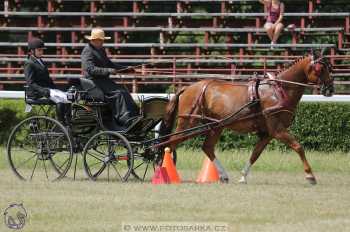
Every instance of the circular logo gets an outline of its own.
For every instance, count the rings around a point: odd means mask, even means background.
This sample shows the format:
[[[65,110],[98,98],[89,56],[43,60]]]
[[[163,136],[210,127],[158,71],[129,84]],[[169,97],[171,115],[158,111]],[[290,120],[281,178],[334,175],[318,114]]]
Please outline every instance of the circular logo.
[[[13,229],[21,229],[24,227],[27,216],[27,213],[22,203],[20,204],[15,204],[17,203],[13,204],[12,204],[7,207],[4,212],[4,218],[5,224],[8,228]]]

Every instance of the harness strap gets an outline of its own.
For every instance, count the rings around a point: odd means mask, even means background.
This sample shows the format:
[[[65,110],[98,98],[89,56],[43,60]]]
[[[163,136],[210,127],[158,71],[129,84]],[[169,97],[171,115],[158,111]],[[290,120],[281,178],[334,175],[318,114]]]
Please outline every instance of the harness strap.
[[[266,117],[267,117],[273,114],[283,111],[287,111],[291,113],[293,112],[290,110],[290,100],[286,92],[283,88],[281,83],[279,82],[275,82],[271,84],[278,101],[275,105],[264,109],[262,112],[265,116]]]
[[[203,97],[210,83],[211,83],[215,80],[212,80],[208,82],[202,87],[201,93],[198,96],[196,100],[192,106],[190,111],[189,114],[190,115],[195,112],[196,108],[199,110],[199,109],[203,108],[204,101],[203,100],[204,98]],[[198,107],[200,108],[197,108]]]
[[[178,117],[185,118],[191,118],[202,119],[202,120],[204,119],[210,121],[216,122],[220,122],[220,120],[213,118],[202,115],[192,114],[180,114],[182,115],[178,115]]]
[[[260,83],[260,79],[254,78],[248,82],[248,97],[249,101],[254,102],[252,101],[257,101],[259,99],[258,88]]]
[[[267,81],[274,82],[286,83],[294,85],[305,86],[303,87],[317,88],[318,86],[314,84],[305,84],[292,81],[283,80],[277,79],[267,79]]]
[[[248,96],[249,101],[253,101],[257,98],[255,88],[256,87],[254,82],[252,81],[250,81],[248,87],[248,92],[247,90]]]

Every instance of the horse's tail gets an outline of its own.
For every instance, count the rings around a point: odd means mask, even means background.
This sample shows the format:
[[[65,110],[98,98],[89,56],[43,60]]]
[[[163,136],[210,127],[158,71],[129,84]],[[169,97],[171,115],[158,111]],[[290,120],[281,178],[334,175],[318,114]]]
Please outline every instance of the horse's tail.
[[[163,117],[163,121],[162,126],[160,130],[160,134],[163,135],[170,134],[173,128],[174,127],[178,104],[180,95],[185,91],[186,87],[183,87],[176,93],[174,97],[172,97],[168,104],[167,104],[165,116]]]

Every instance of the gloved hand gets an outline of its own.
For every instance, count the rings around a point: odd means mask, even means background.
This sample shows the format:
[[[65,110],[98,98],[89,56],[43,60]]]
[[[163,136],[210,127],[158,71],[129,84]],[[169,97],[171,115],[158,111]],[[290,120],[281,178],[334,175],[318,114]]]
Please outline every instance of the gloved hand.
[[[44,90],[44,96],[47,98],[51,97],[50,96],[50,89],[46,88]]]

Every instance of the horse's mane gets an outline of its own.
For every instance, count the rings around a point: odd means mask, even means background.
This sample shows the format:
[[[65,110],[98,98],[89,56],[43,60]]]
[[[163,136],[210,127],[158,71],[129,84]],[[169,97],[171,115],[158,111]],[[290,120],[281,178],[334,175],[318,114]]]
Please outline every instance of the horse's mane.
[[[277,70],[276,76],[277,76],[293,67],[293,66],[297,64],[306,58],[310,56],[308,55],[304,55],[304,56],[299,58],[292,62],[282,69],[278,71]]]

